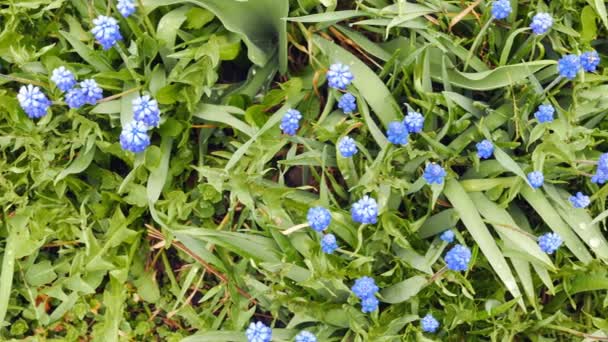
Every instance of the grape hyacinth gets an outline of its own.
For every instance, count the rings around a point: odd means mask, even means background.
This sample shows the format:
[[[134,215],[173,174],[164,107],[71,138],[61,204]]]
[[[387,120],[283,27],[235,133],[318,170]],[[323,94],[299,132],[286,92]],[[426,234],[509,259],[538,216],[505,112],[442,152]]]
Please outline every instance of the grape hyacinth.
[[[606,183],[608,180],[608,153],[604,153],[599,157],[596,173],[592,176],[591,180],[593,183],[602,184]]]
[[[585,208],[590,204],[590,200],[589,196],[585,195],[581,192],[577,192],[576,194],[569,197],[570,202],[574,208]]]
[[[535,35],[541,35],[549,31],[553,24],[553,19],[549,13],[540,12],[535,15],[532,20],[530,27]]]
[[[344,93],[346,94],[342,95],[338,102],[338,106],[345,114],[349,114],[354,112],[357,108],[356,104],[356,100],[354,96],[350,93]]]
[[[375,283],[374,279],[368,276],[364,276],[356,280],[352,288],[353,293],[360,299],[369,297],[374,295],[379,291],[379,287]]]
[[[409,133],[418,133],[422,131],[424,124],[424,117],[421,113],[413,111],[412,112],[408,112],[403,121],[403,122],[407,129]]]
[[[485,139],[480,142],[476,144],[477,152],[478,157],[482,159],[486,159],[490,158],[493,154],[494,149],[494,145],[487,139]]]
[[[160,121],[160,112],[157,101],[153,99],[148,95],[144,95],[133,100],[132,105],[134,115],[134,119],[143,122],[147,125],[151,127],[157,127]]]
[[[91,31],[104,50],[107,50],[114,46],[118,41],[122,40],[122,35],[121,35],[117,20],[111,17],[101,15],[93,20],[94,27]]]
[[[536,189],[541,187],[544,183],[544,176],[542,172],[540,171],[535,171],[528,173],[527,178],[531,186]]]
[[[534,116],[538,121],[540,123],[546,123],[551,122],[554,120],[554,116],[555,110],[553,106],[548,104],[543,104],[545,105],[540,105],[537,110],[534,114]]]
[[[587,72],[595,72],[599,64],[600,60],[599,54],[595,50],[591,50],[583,53],[580,56],[580,63],[583,69]]]
[[[348,158],[353,156],[358,153],[358,149],[356,145],[355,140],[349,137],[350,136],[346,136],[341,139],[340,140],[338,144],[338,149],[343,157]]]
[[[554,233],[546,233],[538,238],[538,245],[542,251],[548,254],[552,254],[560,247],[562,243],[562,239],[558,234]]]
[[[335,251],[338,247],[335,236],[332,234],[325,234],[322,239],[321,242],[321,248],[324,253],[331,254]]]
[[[307,213],[307,218],[309,226],[316,231],[320,232],[326,229],[329,225],[331,221],[331,215],[329,211],[325,208],[321,206],[317,206],[309,209]]]
[[[327,78],[329,86],[336,89],[345,90],[348,85],[353,81],[354,77],[350,70],[349,66],[340,63],[336,63],[331,65],[327,73]]]
[[[85,98],[85,102],[91,105],[95,105],[97,102],[103,98],[103,91],[98,85],[95,80],[91,79],[87,79],[80,82],[80,86],[83,92],[84,98]]]
[[[425,179],[428,184],[442,184],[446,175],[446,171],[439,165],[435,163],[429,163],[426,167],[423,174],[423,178]]]
[[[259,321],[255,323],[251,322],[249,326],[246,331],[246,335],[248,342],[270,342],[272,338],[272,329],[263,323]]]
[[[448,269],[456,271],[466,271],[471,258],[471,252],[469,248],[465,246],[458,244],[451,248],[446,254],[445,259]]]
[[[124,150],[129,151],[136,153],[143,152],[150,144],[150,138],[147,132],[148,128],[143,122],[134,120],[125,126],[122,131],[120,137],[120,142],[121,146]]]
[[[75,79],[74,74],[67,69],[63,66],[59,66],[61,67],[55,68],[52,72],[51,79],[59,89],[63,92],[70,90],[73,86],[77,83]]]
[[[301,331],[295,338],[295,342],[317,342],[317,339],[315,335],[307,331]]]
[[[39,87],[29,84],[21,87],[17,96],[18,101],[21,107],[30,118],[39,118],[46,115],[47,111],[51,104],[51,102],[46,96],[40,89]]]
[[[439,327],[439,323],[432,314],[429,313],[424,317],[421,320],[421,327],[424,332],[433,333],[435,333]]]
[[[66,93],[65,97],[65,101],[69,108],[76,109],[82,107],[86,102],[85,94],[84,93],[82,89],[78,88],[72,88]]]
[[[576,76],[581,67],[580,60],[578,56],[573,54],[569,54],[562,57],[558,62],[558,70],[561,77],[564,77],[572,81]]]
[[[455,235],[453,231],[451,230],[446,230],[440,235],[440,239],[445,242],[450,243],[451,243],[454,241]]]
[[[491,11],[493,19],[499,19],[499,20],[507,18],[510,14],[512,10],[511,5],[509,0],[495,0],[493,3]]]
[[[372,198],[366,195],[358,201],[354,203],[351,209],[351,214],[353,221],[366,224],[373,224],[377,223],[378,211],[378,206],[376,200]]]
[[[135,1],[133,0],[118,0],[117,4],[117,8],[121,15],[126,18],[133,14],[136,10],[135,5]]]
[[[378,299],[374,296],[368,296],[370,297],[363,298],[361,299],[362,311],[364,313],[369,313],[374,311],[377,310],[379,303]]]
[[[289,109],[284,115],[281,122],[280,127],[284,134],[290,135],[294,136],[299,128],[299,122],[302,117],[301,113],[297,110],[293,109]]]
[[[394,121],[389,124],[387,132],[388,141],[396,145],[407,145],[408,141],[408,130],[402,122],[398,121]]]

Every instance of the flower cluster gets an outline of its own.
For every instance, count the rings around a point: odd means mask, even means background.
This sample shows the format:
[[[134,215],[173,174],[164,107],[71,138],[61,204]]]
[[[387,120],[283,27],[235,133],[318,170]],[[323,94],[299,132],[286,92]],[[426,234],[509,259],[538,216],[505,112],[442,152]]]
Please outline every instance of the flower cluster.
[[[608,153],[603,153],[600,157],[598,163],[596,173],[592,176],[591,180],[593,183],[602,184],[606,183],[608,180]]]
[[[51,102],[46,96],[40,89],[39,87],[29,84],[29,85],[21,87],[17,96],[18,101],[21,107],[30,118],[39,118],[46,115],[47,111],[51,104]]]
[[[422,131],[424,124],[424,117],[421,113],[413,111],[411,111],[406,115],[403,121],[403,123],[406,127],[409,133],[418,133]]]
[[[299,122],[302,117],[301,113],[297,110],[293,109],[289,109],[284,115],[281,121],[280,127],[284,134],[290,135],[294,136],[299,128]]]
[[[120,138],[121,147],[125,150],[137,153],[143,152],[150,144],[150,138],[148,135],[148,130],[159,125],[160,119],[160,112],[157,101],[153,99],[148,95],[144,95],[137,98],[132,101],[133,116],[133,120],[123,128]]]
[[[136,9],[135,4],[135,0],[118,0],[117,4],[117,8],[121,15],[126,18],[133,14],[134,13]]]
[[[375,295],[379,291],[379,287],[375,283],[374,279],[370,277],[365,276],[356,280],[352,288],[352,292],[361,300],[362,308],[362,312],[366,313],[375,311],[377,309],[379,302]]]
[[[338,102],[338,106],[345,114],[349,114],[354,112],[357,108],[356,104],[356,100],[354,96],[350,93],[349,94],[348,92],[341,96],[341,97]]]
[[[492,17],[495,19],[499,19],[499,20],[507,18],[510,14],[512,10],[511,5],[509,0],[495,0],[493,3],[491,11]]]
[[[326,229],[329,225],[331,221],[331,215],[329,211],[325,208],[320,206],[309,208],[307,215],[308,225],[316,231],[321,232]]]
[[[599,55],[596,50],[592,50],[582,53],[580,56],[580,63],[582,68],[587,72],[595,72],[600,61]]]
[[[353,221],[360,223],[369,224],[373,224],[377,223],[378,213],[378,207],[377,203],[375,199],[366,195],[358,201],[353,204],[351,209],[351,213]]]
[[[77,83],[73,73],[64,66],[59,66],[61,67],[56,68],[52,71],[51,82],[52,80],[60,91],[65,92],[71,89]]]
[[[476,144],[477,152],[478,157],[482,159],[486,159],[490,158],[493,154],[494,148],[494,146],[491,141],[485,139],[480,142]]]
[[[538,238],[538,245],[542,251],[548,254],[552,254],[562,245],[562,240],[560,236],[556,233],[546,233]]]
[[[564,77],[570,80],[574,79],[578,73],[580,69],[582,69],[587,72],[595,72],[600,61],[599,54],[594,50],[583,52],[580,56],[573,54],[569,54],[562,57],[558,62],[558,69],[560,76]]]
[[[148,126],[153,127],[157,127],[160,121],[160,112],[157,101],[152,99],[149,95],[144,95],[133,100],[132,103],[133,111],[135,120],[144,122]]]
[[[263,323],[259,321],[255,323],[251,322],[249,326],[246,331],[246,335],[248,342],[270,342],[272,339],[272,329]]]
[[[388,141],[396,145],[406,145],[408,142],[408,137],[409,133],[405,125],[400,121],[394,121],[389,124],[387,132]]]
[[[541,35],[549,31],[553,24],[553,19],[549,13],[540,12],[535,15],[532,20],[530,27],[535,35]]]
[[[540,123],[546,123],[551,122],[554,120],[554,116],[555,110],[553,106],[549,104],[543,104],[545,105],[540,105],[537,110],[534,114],[534,116],[538,121]]]
[[[421,327],[424,332],[427,332],[432,333],[436,332],[439,327],[439,323],[432,314],[429,313],[424,317],[421,320]]]
[[[445,242],[450,243],[451,243],[454,241],[455,235],[453,231],[451,230],[446,230],[440,235],[440,239]]]
[[[456,271],[466,271],[472,255],[470,250],[468,247],[458,244],[449,250],[446,254],[445,259],[448,269]]]
[[[325,234],[322,239],[321,242],[321,248],[324,253],[328,254],[332,254],[338,247],[336,237],[332,234]]]
[[[439,165],[435,163],[429,163],[426,167],[423,174],[423,178],[425,179],[428,184],[442,184],[446,175],[446,171]]]
[[[338,144],[338,148],[341,155],[346,158],[349,158],[357,154],[358,150],[355,142],[354,139],[353,139],[348,136],[346,136],[341,139],[340,140]]]
[[[92,21],[94,25],[95,25],[91,31],[98,42],[101,44],[103,49],[107,50],[116,45],[119,41],[123,39],[118,24],[117,20],[111,17],[101,15]]]
[[[307,331],[301,331],[295,338],[295,342],[317,342],[317,339],[315,335]]]
[[[590,200],[589,196],[585,195],[581,192],[578,192],[574,195],[569,197],[570,202],[574,208],[585,208],[590,204]]]
[[[535,171],[528,173],[527,177],[528,181],[532,188],[540,188],[544,183],[544,176],[542,172],[540,171]]]
[[[331,65],[327,73],[328,85],[333,88],[341,90],[345,90],[348,85],[354,80],[354,77],[350,70],[349,66],[340,63],[336,63]]]

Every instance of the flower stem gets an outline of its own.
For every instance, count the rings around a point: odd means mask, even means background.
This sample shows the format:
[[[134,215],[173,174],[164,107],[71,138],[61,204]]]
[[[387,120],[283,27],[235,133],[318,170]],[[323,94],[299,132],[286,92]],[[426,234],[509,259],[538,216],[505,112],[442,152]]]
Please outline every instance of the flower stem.
[[[0,74],[0,78],[3,78],[12,81],[27,84],[31,84],[36,85],[42,87],[48,88],[49,86],[48,84],[41,82],[27,79],[13,76],[10,75]]]
[[[558,76],[544,89],[543,94],[547,94],[550,90],[562,80],[562,76]]]
[[[128,94],[138,91],[143,87],[139,86],[138,87],[132,88],[123,92],[116,94],[110,96],[102,99],[97,102],[99,103],[108,102],[112,100],[116,99]]]
[[[310,225],[307,223],[301,223],[303,224],[296,225],[292,227],[281,232],[282,234],[287,235],[307,227]]]

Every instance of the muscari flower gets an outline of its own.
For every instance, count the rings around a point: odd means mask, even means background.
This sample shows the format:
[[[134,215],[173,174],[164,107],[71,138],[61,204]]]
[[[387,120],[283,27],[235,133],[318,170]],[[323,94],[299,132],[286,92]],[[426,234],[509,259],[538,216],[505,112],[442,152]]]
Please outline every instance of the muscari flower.
[[[133,0],[118,0],[117,7],[118,11],[120,12],[122,16],[126,18],[133,14],[136,10],[135,5],[135,1]]]
[[[66,93],[65,97],[65,101],[69,108],[76,109],[82,107],[86,102],[85,94],[84,93],[82,89],[78,88],[72,88]]]
[[[366,195],[358,201],[354,203],[351,209],[351,214],[353,221],[366,224],[374,224],[377,222],[378,212],[378,206],[376,200]]]
[[[530,184],[534,189],[539,188],[543,185],[544,181],[544,176],[542,172],[540,171],[534,171],[529,173],[528,172],[527,178]]]
[[[560,247],[562,243],[562,239],[558,234],[554,233],[546,233],[538,238],[538,245],[542,251],[548,254],[552,254]]]
[[[348,158],[354,156],[358,151],[355,141],[351,138],[347,136],[345,136],[340,140],[338,144],[338,148],[340,152],[343,157]]]
[[[402,122],[398,121],[394,121],[389,124],[387,132],[388,141],[396,145],[406,145],[408,142],[408,130]]]
[[[477,152],[478,157],[482,159],[487,159],[491,157],[493,153],[494,149],[494,144],[493,146],[492,142],[487,139],[485,139],[480,142],[476,144]]]
[[[353,81],[354,77],[350,70],[349,66],[340,63],[336,63],[331,65],[327,73],[328,84],[330,87],[342,90],[345,90],[348,85]]]
[[[569,54],[562,57],[558,62],[558,69],[560,76],[564,77],[568,79],[573,80],[576,76],[581,66],[580,60],[578,56],[573,54]]]
[[[466,271],[471,258],[471,252],[469,248],[465,246],[459,244],[451,248],[446,254],[444,258],[447,265],[448,269],[456,271]]]
[[[569,200],[574,208],[583,208],[587,207],[590,203],[590,199],[589,196],[585,195],[581,192],[577,192],[576,194],[569,197]]]
[[[583,69],[588,72],[595,72],[598,65],[599,65],[600,59],[599,55],[596,50],[592,50],[582,53],[580,56],[580,63]]]
[[[413,112],[408,112],[403,121],[403,123],[406,127],[409,133],[418,133],[422,131],[424,124],[424,118],[422,114],[418,112],[412,111]]]
[[[320,232],[327,228],[331,221],[331,214],[326,208],[319,206],[308,209],[307,219],[310,226],[316,231]]]
[[[604,153],[599,157],[598,162],[598,169],[607,170],[608,170],[608,153]]]
[[[509,0],[495,0],[493,3],[491,11],[493,19],[504,19],[509,16],[512,10],[511,5]]]
[[[295,342],[317,342],[317,339],[315,335],[307,331],[301,331],[295,338]]]
[[[103,91],[98,85],[94,79],[88,79],[80,82],[80,86],[84,94],[85,102],[89,104],[94,105],[103,98]]]
[[[552,27],[553,21],[552,16],[548,13],[540,12],[535,15],[532,20],[530,27],[536,35],[540,35],[545,33]]]
[[[351,289],[356,296],[361,299],[372,297],[379,291],[379,287],[375,283],[373,278],[367,276],[363,276],[355,281],[355,282]]]
[[[132,105],[134,115],[134,119],[143,122],[147,125],[151,127],[157,127],[159,123],[160,119],[160,112],[157,101],[153,99],[148,95],[144,95],[133,100]]]
[[[421,327],[424,332],[427,332],[432,333],[436,332],[439,327],[439,322],[435,319],[433,315],[429,313],[424,317],[421,320]]]
[[[281,122],[280,127],[284,134],[290,135],[294,136],[299,128],[299,122],[302,117],[301,113],[297,110],[293,109],[289,109],[284,115]]]
[[[440,235],[440,239],[445,242],[450,243],[454,241],[455,235],[453,231],[451,230],[446,230]]]
[[[63,66],[59,66],[61,67],[55,68],[52,72],[51,79],[59,89],[63,92],[70,90],[73,86],[77,83],[75,79],[74,74],[67,69]]]
[[[603,184],[607,182],[608,180],[608,170],[598,168],[595,174],[591,177],[591,181],[594,183],[599,184]]]
[[[554,120],[554,116],[555,110],[553,106],[548,104],[543,104],[545,105],[540,105],[537,110],[534,114],[534,116],[538,121],[540,123],[544,123],[551,122]]]
[[[18,101],[21,107],[30,118],[39,118],[46,115],[48,109],[51,104],[51,102],[46,96],[40,89],[39,87],[29,84],[21,87],[17,96]]]
[[[322,239],[321,242],[321,248],[324,253],[331,254],[335,251],[338,247],[335,236],[332,234],[325,234]]]
[[[248,342],[270,342],[272,338],[272,329],[263,323],[259,321],[255,323],[251,322],[249,326],[246,331],[246,335]]]
[[[379,302],[377,298],[374,295],[367,297],[361,299],[362,311],[364,313],[368,313],[377,310]]]
[[[134,120],[123,128],[120,137],[120,141],[121,147],[125,150],[137,153],[143,152],[150,144],[150,138],[147,132],[148,128],[143,122]]]
[[[338,106],[345,114],[349,114],[355,111],[357,107],[356,104],[356,100],[354,96],[350,93],[344,93],[346,94],[342,95],[338,102]]]
[[[93,20],[94,27],[91,31],[97,40],[102,46],[104,50],[107,50],[116,44],[120,40],[122,40],[122,35],[121,35],[117,20],[111,17],[101,15]]]
[[[438,184],[442,184],[446,175],[446,171],[439,165],[435,163],[429,163],[426,167],[423,174],[423,177],[429,185],[434,183]]]

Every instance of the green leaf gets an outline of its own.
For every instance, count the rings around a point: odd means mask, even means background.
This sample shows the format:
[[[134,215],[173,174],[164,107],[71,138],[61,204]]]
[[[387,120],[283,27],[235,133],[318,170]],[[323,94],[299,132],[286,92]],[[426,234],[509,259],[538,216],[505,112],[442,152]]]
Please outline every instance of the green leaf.
[[[147,184],[147,192],[148,200],[151,205],[155,203],[159,198],[163,188],[167,179],[173,139],[169,137],[163,137],[161,141],[161,159],[159,165],[153,170],[150,173]]]
[[[521,178],[529,185],[527,177],[518,164],[507,154],[498,147],[495,146],[494,153],[495,158],[505,169],[514,173]]]
[[[608,17],[606,7],[604,0],[594,0],[594,6],[596,10],[598,15],[601,19],[604,24],[606,30],[607,28],[608,30]]]
[[[161,42],[159,51],[165,65],[169,71],[170,71],[177,61],[173,58],[168,57],[169,54],[173,53],[178,30],[187,19],[187,15],[191,8],[190,6],[182,6],[169,12],[162,17],[158,23],[156,38]]]
[[[72,174],[77,174],[87,169],[91,163],[95,154],[96,150],[95,145],[95,136],[90,134],[85,145],[78,156],[73,160],[71,164],[60,172],[54,180],[55,186],[59,181]]]
[[[88,63],[94,67],[101,72],[108,72],[113,70],[109,62],[104,58],[97,52],[91,49],[75,37],[69,33],[64,31],[58,31],[73,47],[78,54]]]
[[[4,321],[8,308],[9,301],[11,297],[11,291],[12,287],[16,253],[15,248],[15,237],[11,230],[7,239],[2,259],[2,267],[0,271],[0,327],[4,325]]]
[[[31,265],[27,270],[25,274],[25,278],[28,283],[32,286],[36,287],[50,283],[57,278],[57,274],[55,273],[54,269],[49,260],[44,260],[39,263]]]
[[[364,16],[369,16],[369,14],[365,12],[358,10],[342,10],[344,11],[327,12],[309,15],[297,17],[291,17],[285,19],[293,22],[312,23],[337,22],[355,17]]]
[[[403,281],[386,288],[381,291],[381,297],[383,302],[394,304],[404,302],[416,295],[429,283],[426,277],[418,275],[407,279]]]
[[[255,129],[235,117],[231,114],[236,114],[245,115],[244,111],[238,108],[229,106],[222,106],[210,104],[203,104],[205,103],[199,105],[193,115],[194,116],[207,121],[223,123],[251,137],[255,134]]]

